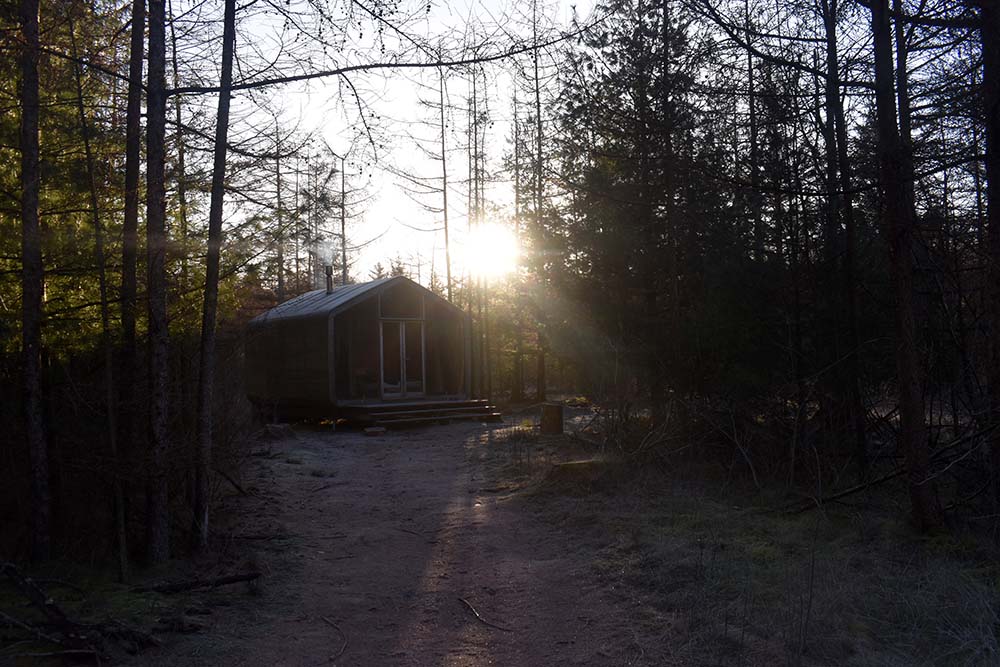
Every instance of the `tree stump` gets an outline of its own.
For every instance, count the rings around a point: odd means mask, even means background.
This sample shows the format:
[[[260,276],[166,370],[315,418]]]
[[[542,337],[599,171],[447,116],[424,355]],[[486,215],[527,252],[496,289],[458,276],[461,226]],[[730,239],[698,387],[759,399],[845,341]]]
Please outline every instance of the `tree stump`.
[[[563,434],[563,407],[561,404],[547,403],[541,406],[541,417],[540,430],[542,434],[553,435]]]

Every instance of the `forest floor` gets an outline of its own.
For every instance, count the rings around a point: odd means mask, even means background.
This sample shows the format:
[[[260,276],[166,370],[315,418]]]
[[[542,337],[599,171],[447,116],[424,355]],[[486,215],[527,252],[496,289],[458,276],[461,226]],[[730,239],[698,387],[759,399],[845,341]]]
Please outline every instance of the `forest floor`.
[[[144,598],[145,612],[168,626],[163,645],[131,659],[135,665],[541,665],[911,665],[1000,664],[1000,574],[979,543],[958,532],[922,538],[904,525],[905,510],[890,496],[865,498],[866,508],[839,506],[790,516],[757,493],[741,493],[698,463],[644,472],[617,467],[569,436],[542,438],[513,424],[497,429],[477,424],[454,424],[367,437],[359,433],[299,429],[263,446],[244,471],[242,484],[251,495],[227,495],[222,513],[233,521],[216,529],[223,545],[188,576],[258,569],[264,573],[259,586],[228,586],[205,592]]]
[[[253,493],[251,497],[229,496],[229,515],[240,519],[220,531],[231,536],[212,567],[258,568],[265,574],[253,595],[240,584],[176,602],[198,632],[168,635],[164,647],[146,651],[133,660],[142,665],[546,665],[649,665],[632,621],[633,605],[593,568],[598,552],[614,538],[578,524],[558,525],[567,508],[546,504],[540,507],[523,496],[531,475],[509,473],[513,462],[542,464],[578,454],[566,440],[557,445],[532,444],[530,450],[494,441],[491,429],[479,424],[456,424],[368,437],[359,433],[298,430],[289,438],[268,444],[267,455],[255,457],[241,484]]]
[[[495,428],[477,424],[455,424],[367,437],[357,432],[314,428],[279,429],[258,443],[237,481],[244,494],[221,480],[216,549],[198,561],[179,560],[143,576],[146,584],[254,571],[264,574],[257,582],[177,594],[140,593],[119,585],[93,585],[71,611],[93,619],[114,618],[154,632],[162,644],[132,657],[115,656],[119,664],[151,666],[394,665],[711,665],[1000,665],[1000,567],[982,537],[957,529],[923,538],[905,526],[905,500],[889,490],[801,514],[779,510],[789,499],[736,487],[721,465],[677,458],[654,470],[622,467],[571,436],[542,437],[514,422]],[[72,595],[60,589],[58,602],[68,604]]]

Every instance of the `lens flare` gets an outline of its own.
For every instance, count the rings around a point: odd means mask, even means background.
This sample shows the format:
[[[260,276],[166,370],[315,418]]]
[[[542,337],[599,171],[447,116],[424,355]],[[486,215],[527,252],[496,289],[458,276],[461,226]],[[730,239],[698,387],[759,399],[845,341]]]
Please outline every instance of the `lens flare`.
[[[483,223],[473,229],[463,252],[463,261],[469,273],[487,278],[499,278],[516,270],[519,257],[519,249],[516,236],[510,228],[494,223]]]

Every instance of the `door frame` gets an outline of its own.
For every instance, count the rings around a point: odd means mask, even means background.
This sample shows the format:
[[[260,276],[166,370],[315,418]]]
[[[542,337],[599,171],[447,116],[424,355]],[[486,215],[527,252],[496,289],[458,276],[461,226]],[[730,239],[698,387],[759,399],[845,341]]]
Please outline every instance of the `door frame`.
[[[426,332],[425,319],[416,319],[380,318],[379,325],[380,395],[383,399],[398,399],[410,397],[424,397],[426,393]],[[401,391],[389,393],[385,391],[386,386],[385,377],[385,362],[384,355],[385,351],[384,328],[385,323],[398,323],[400,371],[399,386]],[[421,379],[421,390],[417,392],[411,392],[407,390],[406,347],[406,327],[410,325],[419,325],[420,329]]]

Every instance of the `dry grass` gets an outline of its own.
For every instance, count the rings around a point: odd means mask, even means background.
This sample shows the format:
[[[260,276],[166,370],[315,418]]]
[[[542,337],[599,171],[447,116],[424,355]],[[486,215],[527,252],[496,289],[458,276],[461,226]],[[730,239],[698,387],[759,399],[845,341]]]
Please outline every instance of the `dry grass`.
[[[555,524],[578,535],[579,541],[595,551],[595,568],[632,611],[638,645],[651,664],[758,665],[1000,665],[1000,573],[970,538],[942,535],[924,539],[911,532],[900,515],[889,511],[816,512],[791,516],[716,493],[695,475],[670,479],[649,471],[623,476],[620,466],[610,465],[604,478],[596,481],[593,465],[587,464],[586,494],[575,486],[546,484],[546,473],[559,458],[557,445],[534,443],[518,460],[536,460],[534,473],[524,473],[535,480],[527,499]],[[580,451],[563,445],[564,461],[582,456]]]
[[[650,500],[648,508],[622,516],[610,511],[597,514],[628,526],[627,538],[606,549],[604,569],[641,591],[663,619],[683,618],[687,643],[719,664],[929,664],[997,664],[998,596],[995,577],[979,563],[961,557],[947,540],[921,541],[888,519],[874,526],[859,527],[859,518],[814,515],[792,518],[736,507],[709,498],[667,494]]]

